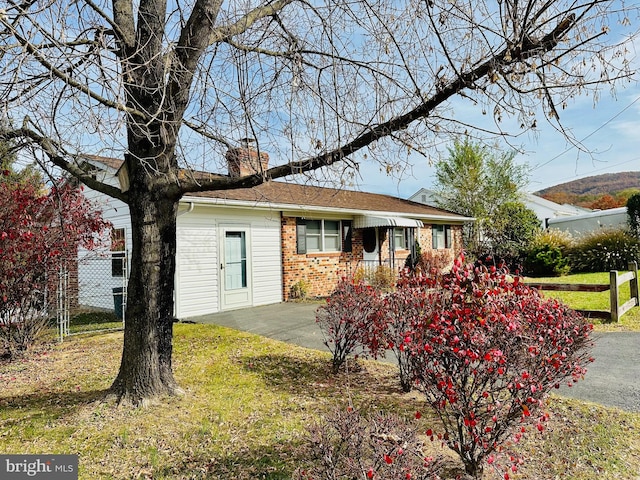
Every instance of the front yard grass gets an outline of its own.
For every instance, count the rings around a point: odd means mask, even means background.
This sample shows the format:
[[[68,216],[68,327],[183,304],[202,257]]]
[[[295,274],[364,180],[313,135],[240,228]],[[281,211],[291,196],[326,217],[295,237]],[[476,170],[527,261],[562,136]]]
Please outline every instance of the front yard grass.
[[[288,479],[298,466],[309,466],[310,457],[305,440],[306,425],[335,408],[346,408],[348,401],[365,410],[389,410],[413,418],[416,410],[422,411],[421,428],[439,430],[437,423],[418,393],[403,394],[398,387],[395,368],[385,363],[360,361],[350,374],[330,375],[330,355],[215,326],[175,324],[174,361],[176,379],[186,391],[183,397],[165,399],[161,404],[139,409],[119,407],[103,397],[118,369],[122,343],[122,332],[73,337],[26,360],[0,365],[0,452],[19,454],[65,453],[80,456],[80,479]],[[530,433],[526,440],[513,447],[527,461],[511,479],[636,479],[640,468],[640,413],[631,413],[553,396],[546,405],[552,417],[544,434]],[[436,442],[428,443],[426,455],[451,455]],[[487,470],[485,479],[502,478]]]
[[[123,328],[123,322],[113,311],[105,310],[87,310],[73,315],[70,321],[70,333],[75,334],[101,330],[114,330]]]
[[[610,291],[595,292],[542,291],[543,296],[556,298],[562,301],[572,308],[577,309],[610,311]],[[575,274],[559,277],[525,278],[525,282],[587,284],[610,284],[609,271],[599,273],[591,273]],[[640,331],[640,307],[634,307],[621,317],[618,323],[607,322],[599,319],[591,319],[596,331]],[[620,296],[619,301],[621,305],[630,299],[629,281],[620,287]]]

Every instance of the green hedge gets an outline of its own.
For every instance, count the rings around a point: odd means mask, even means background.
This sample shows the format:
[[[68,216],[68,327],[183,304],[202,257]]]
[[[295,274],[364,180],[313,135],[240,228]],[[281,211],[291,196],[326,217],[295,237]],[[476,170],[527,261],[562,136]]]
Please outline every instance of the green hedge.
[[[572,246],[568,252],[569,263],[573,272],[600,272],[614,270],[626,270],[631,261],[640,261],[640,241],[624,229],[603,229],[580,237]]]

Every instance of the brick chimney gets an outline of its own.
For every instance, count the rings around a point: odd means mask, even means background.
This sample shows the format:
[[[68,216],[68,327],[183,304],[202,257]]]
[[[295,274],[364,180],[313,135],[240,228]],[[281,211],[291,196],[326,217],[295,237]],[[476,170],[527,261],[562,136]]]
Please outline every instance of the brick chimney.
[[[238,177],[250,175],[260,174],[268,169],[269,155],[265,152],[258,152],[253,145],[256,139],[248,138],[240,139],[241,146],[229,149],[226,154],[226,159],[228,163],[228,172],[231,177]]]

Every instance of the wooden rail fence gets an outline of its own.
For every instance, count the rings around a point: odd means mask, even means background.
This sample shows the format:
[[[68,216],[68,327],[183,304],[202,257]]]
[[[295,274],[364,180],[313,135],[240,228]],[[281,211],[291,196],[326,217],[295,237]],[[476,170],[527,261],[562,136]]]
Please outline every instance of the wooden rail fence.
[[[567,284],[526,282],[526,284],[539,290],[560,291],[600,292],[610,290],[610,311],[588,310],[576,310],[584,315],[591,318],[598,318],[614,322],[618,322],[621,316],[634,307],[640,305],[639,294],[638,266],[636,261],[629,264],[629,271],[622,274],[614,270],[610,271],[610,284]],[[620,286],[627,282],[630,282],[630,299],[622,304],[620,304],[619,292]]]

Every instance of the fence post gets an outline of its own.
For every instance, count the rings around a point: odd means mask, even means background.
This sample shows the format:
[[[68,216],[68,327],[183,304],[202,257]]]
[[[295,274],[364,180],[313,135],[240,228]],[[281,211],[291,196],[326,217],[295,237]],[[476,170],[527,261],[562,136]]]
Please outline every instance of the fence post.
[[[617,278],[619,273],[613,269],[610,273],[610,302],[611,322],[618,322],[619,318],[619,306],[618,283]]]
[[[61,260],[58,271],[57,299],[57,306],[56,313],[58,332],[58,338],[59,342],[63,342],[65,336],[69,335],[69,306],[68,292],[69,274],[68,269],[64,260]]]
[[[628,266],[629,270],[633,272],[634,278],[630,280],[630,296],[632,299],[635,298],[635,304],[636,306],[640,305],[639,290],[638,267],[637,261],[632,261],[634,262],[629,262]]]

